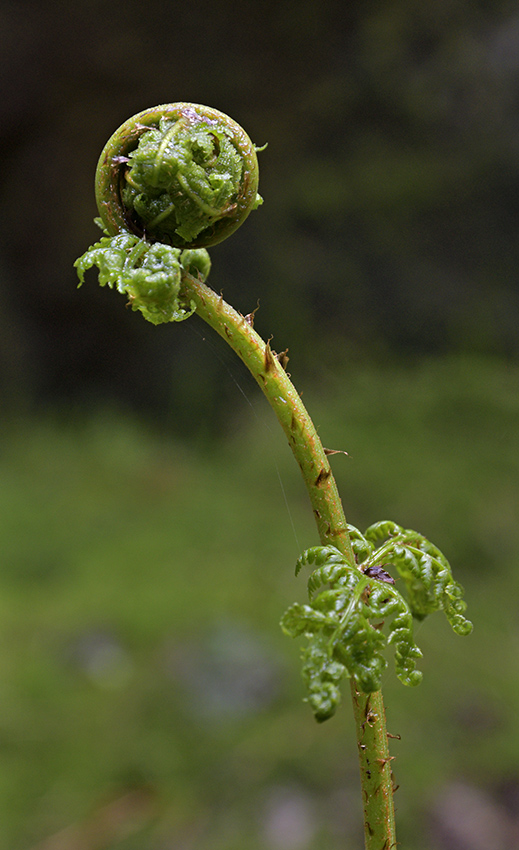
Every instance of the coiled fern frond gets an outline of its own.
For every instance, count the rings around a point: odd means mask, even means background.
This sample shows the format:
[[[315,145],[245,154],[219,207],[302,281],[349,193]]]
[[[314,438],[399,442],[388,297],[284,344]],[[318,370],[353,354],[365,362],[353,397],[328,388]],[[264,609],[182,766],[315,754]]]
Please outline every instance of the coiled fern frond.
[[[314,568],[308,580],[309,604],[292,604],[281,619],[282,630],[291,637],[306,636],[309,642],[302,654],[302,674],[308,690],[308,699],[317,720],[321,722],[332,716],[340,702],[340,681],[345,677],[353,677],[360,692],[369,693],[380,689],[381,678],[388,664],[382,652],[389,645],[394,645],[396,674],[403,684],[413,686],[420,683],[423,674],[416,669],[416,661],[422,654],[413,638],[413,618],[420,619],[437,610],[443,610],[454,631],[462,636],[471,632],[472,624],[462,615],[466,607],[461,586],[453,579],[450,565],[441,551],[420,534],[389,521],[383,521],[370,526],[363,534],[352,525],[348,528],[356,563],[352,564],[334,546],[314,547],[305,551],[296,564],[296,576],[305,565]],[[395,588],[395,580],[385,568],[393,568],[405,585],[407,599]]]
[[[226,114],[205,105],[183,102],[176,102],[146,109],[124,122],[109,139],[101,154],[96,173],[96,201],[103,225],[111,237],[126,230],[152,242],[161,242],[179,248],[200,248],[217,244],[234,232],[263,200],[257,193],[259,176],[256,147],[241,126]]]

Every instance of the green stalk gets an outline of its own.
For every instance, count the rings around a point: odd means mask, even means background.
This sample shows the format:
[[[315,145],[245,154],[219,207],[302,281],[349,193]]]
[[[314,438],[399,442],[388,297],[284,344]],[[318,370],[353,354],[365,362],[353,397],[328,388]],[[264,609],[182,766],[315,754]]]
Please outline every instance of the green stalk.
[[[248,368],[270,403],[285,434],[301,470],[308,492],[322,545],[333,545],[355,566],[355,561],[342,505],[335,480],[325,451],[311,419],[294,386],[269,343],[264,341],[252,328],[252,318],[242,316],[206,285],[188,274],[182,276],[183,294],[187,302],[192,301],[196,306],[196,313],[215,330],[232,348]],[[358,693],[353,680],[351,687],[359,756],[365,829],[365,850],[390,850],[396,846],[392,781],[383,697],[380,691],[368,695]]]
[[[355,682],[351,678],[351,690],[356,729],[361,778],[362,798],[364,817],[365,847],[374,850],[391,850],[396,847],[395,825],[393,795],[393,780],[386,727],[385,711],[381,690],[368,695],[359,693],[355,686]]]

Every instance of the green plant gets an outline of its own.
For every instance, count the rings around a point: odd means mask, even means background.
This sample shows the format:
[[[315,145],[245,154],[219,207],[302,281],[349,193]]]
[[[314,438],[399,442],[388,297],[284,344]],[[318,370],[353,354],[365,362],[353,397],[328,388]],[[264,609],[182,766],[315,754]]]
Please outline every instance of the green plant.
[[[309,603],[292,605],[282,618],[282,628],[290,637],[306,636],[309,644],[303,653],[303,676],[309,692],[308,699],[318,722],[332,717],[340,700],[340,680],[349,677],[356,725],[364,809],[366,849],[371,850],[396,847],[391,766],[380,682],[386,663],[382,650],[394,644],[396,673],[404,685],[418,685],[422,675],[414,666],[421,654],[413,639],[413,619],[421,619],[436,610],[443,610],[457,634],[468,634],[473,626],[465,618],[461,587],[454,581],[447,558],[421,534],[386,521],[371,525],[364,534],[347,524],[329,460],[310,418],[284,367],[287,363],[253,329],[253,315],[242,316],[205,284],[211,265],[205,249],[230,235],[259,203],[256,149],[242,129],[223,114],[202,105],[178,103],[144,111],[125,123],[110,139],[100,157],[96,178],[96,195],[104,237],[75,262],[81,283],[88,268],[98,266],[100,282],[126,295],[133,309],[155,324],[186,319],[195,311],[228,343],[246,365],[268,399],[284,431],[303,474],[322,545],[305,551],[297,563],[296,574],[306,565],[314,568],[308,580]],[[396,588],[392,568],[406,587],[406,599]]]

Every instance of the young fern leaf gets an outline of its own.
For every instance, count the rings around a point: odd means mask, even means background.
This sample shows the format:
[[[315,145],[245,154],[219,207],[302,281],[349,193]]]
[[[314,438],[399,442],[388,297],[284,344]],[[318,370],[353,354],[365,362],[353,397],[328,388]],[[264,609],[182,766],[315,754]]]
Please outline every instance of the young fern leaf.
[[[395,567],[405,584],[410,608],[414,617],[420,620],[437,610],[443,610],[452,628],[457,634],[466,635],[472,631],[472,623],[463,616],[467,606],[463,599],[463,587],[454,580],[450,564],[442,552],[421,534],[411,529],[405,529],[390,521],[383,521],[370,526],[365,533],[365,538],[373,546],[372,564],[388,563]]]
[[[208,275],[210,268],[209,254],[203,249],[183,251],[161,243],[150,244],[133,234],[125,232],[113,237],[105,236],[87,250],[75,263],[81,286],[86,270],[95,265],[99,270],[99,282],[102,286],[107,285],[128,296],[132,310],[141,312],[146,319],[156,325],[164,322],[183,321],[191,316],[196,305],[183,301],[180,291],[182,270],[204,278]]]
[[[359,691],[367,694],[380,689],[381,678],[387,665],[383,652],[388,645],[394,645],[396,674],[404,685],[414,686],[420,683],[423,674],[416,669],[416,659],[423,655],[413,639],[413,617],[421,619],[436,610],[443,610],[457,634],[468,634],[473,626],[463,615],[462,587],[453,580],[449,564],[441,552],[421,535],[389,522],[382,522],[369,527],[364,535],[350,525],[348,529],[357,564],[353,565],[333,546],[315,547],[305,551],[296,564],[296,576],[304,566],[314,567],[308,581],[309,604],[290,606],[281,621],[282,630],[291,637],[306,636],[309,642],[302,654],[302,675],[308,690],[307,700],[320,723],[332,716],[340,702],[340,680],[345,677],[353,678]],[[408,597],[407,601],[394,586],[394,580],[382,566],[395,568],[404,582]]]

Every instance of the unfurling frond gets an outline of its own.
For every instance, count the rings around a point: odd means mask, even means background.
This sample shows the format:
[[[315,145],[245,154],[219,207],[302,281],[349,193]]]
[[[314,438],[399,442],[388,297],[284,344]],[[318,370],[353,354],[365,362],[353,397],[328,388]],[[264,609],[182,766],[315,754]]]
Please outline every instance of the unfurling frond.
[[[308,700],[318,721],[324,721],[334,714],[340,701],[339,681],[345,677],[353,678],[359,691],[369,693],[380,689],[382,675],[387,665],[383,652],[388,645],[394,645],[396,674],[404,685],[418,685],[423,675],[416,668],[416,660],[422,654],[413,639],[413,618],[421,619],[436,610],[443,610],[453,629],[459,634],[468,634],[473,626],[463,615],[466,606],[462,599],[463,589],[453,579],[450,566],[444,555],[420,534],[386,521],[370,526],[363,535],[353,526],[348,528],[356,561],[354,566],[334,546],[314,547],[305,551],[296,564],[296,574],[305,566],[315,567],[308,580],[309,605],[291,605],[281,620],[282,631],[293,638],[304,634],[309,641],[302,655],[302,674],[308,690]],[[394,579],[388,571],[393,568],[405,584],[407,599],[394,587]]]

